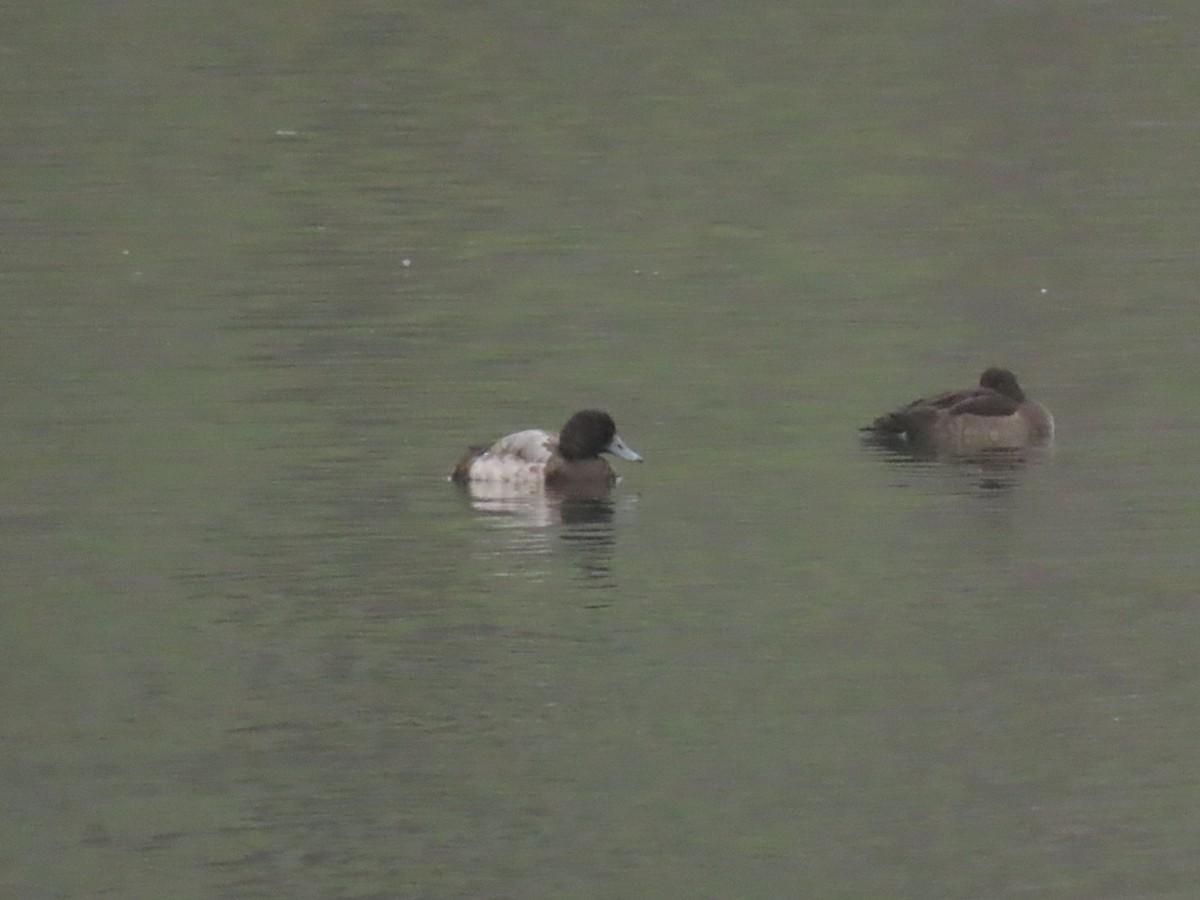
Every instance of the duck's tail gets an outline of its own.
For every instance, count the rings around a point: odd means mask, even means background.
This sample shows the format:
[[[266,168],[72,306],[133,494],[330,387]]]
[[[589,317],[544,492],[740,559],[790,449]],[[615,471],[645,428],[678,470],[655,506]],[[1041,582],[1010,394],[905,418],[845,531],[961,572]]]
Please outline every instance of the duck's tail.
[[[883,438],[896,437],[910,434],[928,425],[938,414],[937,407],[921,405],[911,405],[900,410],[887,413],[874,419],[870,425],[860,428],[860,432],[866,435]]]
[[[488,449],[488,445],[472,445],[458,462],[450,476],[450,480],[459,484],[465,484],[471,480],[470,469],[475,460],[485,453]]]

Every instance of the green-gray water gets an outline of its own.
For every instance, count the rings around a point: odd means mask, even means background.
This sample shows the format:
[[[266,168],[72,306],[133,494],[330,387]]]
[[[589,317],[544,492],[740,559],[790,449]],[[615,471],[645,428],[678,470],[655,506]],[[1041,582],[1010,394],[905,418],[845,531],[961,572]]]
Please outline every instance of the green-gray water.
[[[19,898],[963,898],[1194,898],[1200,894],[1198,594],[1197,370],[1199,15],[1189,3],[555,3],[30,4],[0,10],[0,280],[5,466],[0,481],[1,896]],[[859,446],[856,427],[923,392],[970,383],[989,364],[1009,365],[1059,421],[1054,452],[1013,470],[912,463]],[[444,479],[464,445],[528,426],[554,428],[583,406],[607,407],[645,464],[615,463],[625,477],[607,505],[479,510]]]

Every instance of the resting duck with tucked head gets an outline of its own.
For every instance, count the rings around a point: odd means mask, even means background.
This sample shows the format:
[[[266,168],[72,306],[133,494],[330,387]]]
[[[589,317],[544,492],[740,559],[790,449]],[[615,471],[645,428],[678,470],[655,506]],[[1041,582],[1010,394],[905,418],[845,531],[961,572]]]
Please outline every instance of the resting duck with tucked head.
[[[517,487],[569,487],[573,485],[611,486],[618,478],[609,463],[600,457],[600,453],[609,453],[627,460],[641,461],[642,457],[627,445],[617,433],[614,421],[607,413],[597,410],[584,410],[573,414],[557,436],[539,429],[530,429],[505,436],[489,446],[473,446],[459,462],[451,476],[452,481],[465,484],[505,484]]]
[[[982,373],[977,387],[947,392],[917,400],[877,418],[861,431],[880,439],[904,439],[911,446],[936,453],[967,454],[991,450],[1018,449],[1045,443],[1053,439],[1054,419],[1042,404],[1027,398],[1012,371],[991,366]]]

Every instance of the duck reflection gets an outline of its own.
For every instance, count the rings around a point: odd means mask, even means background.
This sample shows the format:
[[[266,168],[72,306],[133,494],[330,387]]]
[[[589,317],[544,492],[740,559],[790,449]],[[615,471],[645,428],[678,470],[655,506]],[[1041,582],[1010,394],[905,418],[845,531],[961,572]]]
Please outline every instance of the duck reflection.
[[[566,554],[578,571],[585,586],[601,588],[615,588],[612,563],[615,540],[614,519],[618,503],[606,485],[571,485],[558,488],[542,487],[534,490],[504,484],[475,482],[463,487],[463,493],[473,510],[490,520],[496,528],[482,553],[504,561],[503,575],[541,578],[545,574],[538,565],[553,556]],[[635,497],[623,494],[619,504],[624,507],[636,501]]]
[[[931,473],[949,470],[959,474],[970,472],[978,488],[985,491],[1008,490],[1022,481],[1022,473],[1029,467],[1046,461],[1052,452],[1050,447],[1020,448],[996,448],[967,454],[941,452],[931,448],[915,445],[903,440],[890,440],[873,436],[864,440],[865,446],[881,458],[885,464],[909,471]]]

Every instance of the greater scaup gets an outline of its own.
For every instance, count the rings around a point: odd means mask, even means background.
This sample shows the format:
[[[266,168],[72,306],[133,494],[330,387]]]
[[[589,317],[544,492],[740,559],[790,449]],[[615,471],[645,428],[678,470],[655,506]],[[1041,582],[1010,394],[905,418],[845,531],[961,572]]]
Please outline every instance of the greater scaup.
[[[597,410],[584,410],[573,414],[557,436],[540,429],[525,430],[505,436],[489,446],[473,446],[456,466],[450,478],[457,483],[501,483],[516,486],[563,488],[581,484],[611,486],[616,480],[616,474],[608,462],[600,457],[600,453],[609,453],[631,461],[641,461],[642,457],[627,445],[616,432],[615,422],[607,413]]]
[[[982,373],[977,387],[947,392],[917,400],[877,418],[861,431],[880,439],[902,439],[915,448],[936,453],[967,454],[991,450],[1018,449],[1048,442],[1054,435],[1054,419],[1042,404],[1027,398],[1011,370],[991,366]]]

